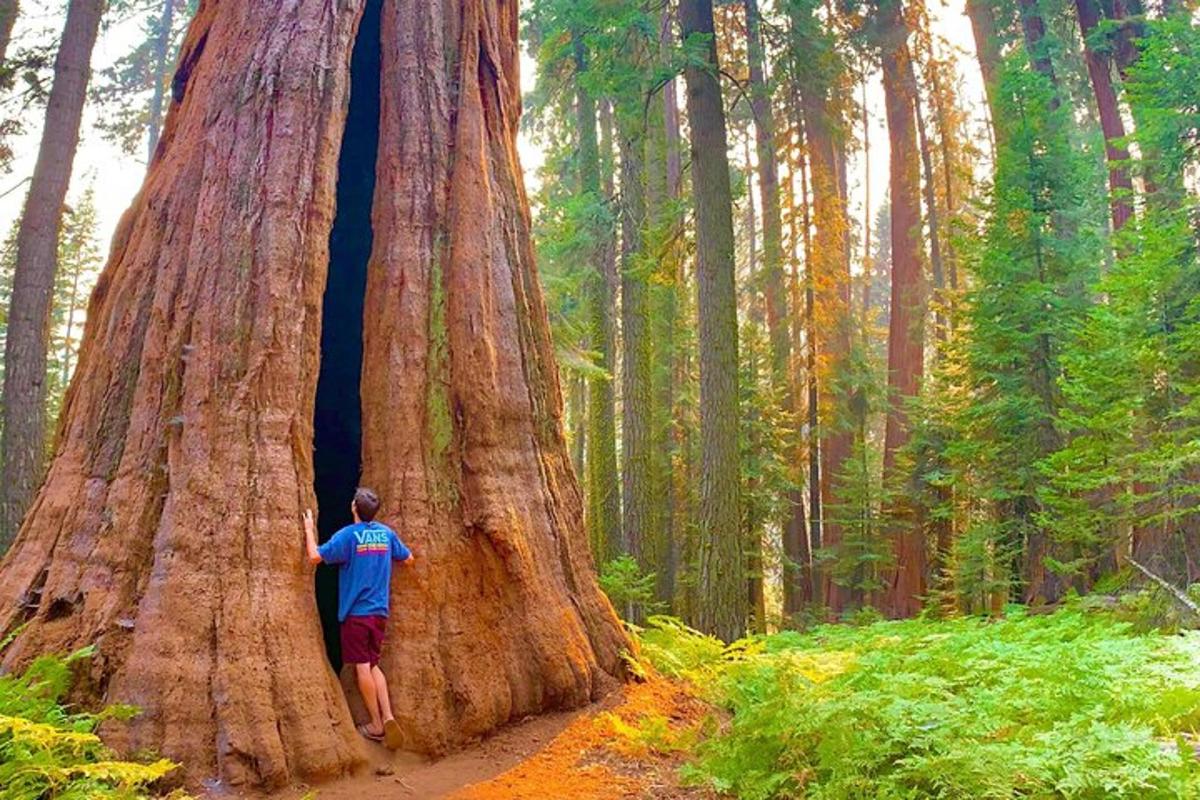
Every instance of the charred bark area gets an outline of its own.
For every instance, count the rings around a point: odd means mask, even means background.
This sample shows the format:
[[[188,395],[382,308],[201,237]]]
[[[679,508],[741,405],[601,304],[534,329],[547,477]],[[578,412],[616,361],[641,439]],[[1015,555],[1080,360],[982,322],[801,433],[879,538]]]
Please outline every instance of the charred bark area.
[[[350,506],[361,473],[362,407],[360,392],[363,356],[363,319],[368,266],[373,244],[372,211],[379,140],[381,39],[380,35],[382,0],[367,0],[353,50],[350,78],[350,99],[338,168],[336,213],[329,241],[329,269],[323,301],[320,364],[314,415],[314,490],[319,508],[318,535],[321,542],[327,541],[338,529],[353,522]],[[338,630],[338,580],[336,567],[322,564],[316,570],[316,592],[327,654],[335,670],[341,668],[341,651]]]

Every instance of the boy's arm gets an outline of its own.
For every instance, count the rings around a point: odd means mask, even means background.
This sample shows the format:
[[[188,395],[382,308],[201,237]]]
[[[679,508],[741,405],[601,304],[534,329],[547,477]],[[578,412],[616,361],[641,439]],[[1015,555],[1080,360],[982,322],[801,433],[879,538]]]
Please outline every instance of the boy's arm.
[[[412,566],[415,561],[415,557],[413,553],[393,531],[392,534],[392,542],[391,546],[393,559],[398,561],[405,566]]]
[[[311,510],[306,510],[303,517],[306,545],[307,556],[310,563],[315,565],[321,563],[322,558],[318,550],[313,517]]]

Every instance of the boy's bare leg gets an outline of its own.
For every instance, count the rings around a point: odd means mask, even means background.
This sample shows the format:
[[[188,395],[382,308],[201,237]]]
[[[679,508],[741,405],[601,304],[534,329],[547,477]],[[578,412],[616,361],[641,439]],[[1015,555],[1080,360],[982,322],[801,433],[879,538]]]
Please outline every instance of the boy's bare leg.
[[[369,732],[376,735],[381,735],[383,731],[383,720],[380,715],[379,701],[377,696],[376,683],[371,665],[367,663],[354,664],[357,682],[362,698],[370,716],[368,727]]]
[[[377,699],[382,721],[385,722],[394,719],[386,679],[382,671],[378,666],[374,666],[371,671],[374,683]]]

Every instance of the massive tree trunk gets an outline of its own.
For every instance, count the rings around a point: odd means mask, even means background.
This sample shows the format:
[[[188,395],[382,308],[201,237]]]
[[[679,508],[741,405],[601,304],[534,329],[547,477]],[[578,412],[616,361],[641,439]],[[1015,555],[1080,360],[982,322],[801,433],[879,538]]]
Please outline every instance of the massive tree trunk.
[[[890,145],[890,174],[892,267],[892,289],[888,349],[889,409],[886,424],[884,459],[885,480],[895,480],[896,454],[910,438],[906,406],[918,394],[923,373],[925,296],[921,267],[920,165],[915,118],[915,80],[907,42],[908,32],[897,1],[886,4],[881,20],[882,36],[881,60]],[[923,530],[911,520],[905,520],[895,537],[896,570],[888,604],[889,611],[896,616],[911,616],[919,611],[926,584],[926,556]]]
[[[1085,51],[1085,58],[1105,139],[1106,155],[1109,165],[1110,206],[1113,229],[1120,230],[1133,214],[1132,196],[1133,186],[1128,166],[1130,152],[1123,142],[1126,134],[1117,96],[1112,80],[1110,60],[1107,53],[1097,51],[1088,38],[1095,32],[1100,21],[1100,13],[1095,0],[1075,0]]]
[[[93,699],[136,704],[143,713],[104,732],[122,751],[150,748],[183,762],[188,777],[272,786],[341,773],[363,759],[346,700],[323,652],[316,612],[337,598],[315,594],[303,553],[299,514],[317,502],[323,530],[347,507],[357,474],[315,475],[314,462],[356,464],[384,500],[380,518],[400,531],[419,556],[416,568],[397,574],[383,663],[407,748],[436,754],[526,714],[587,703],[618,673],[626,636],[595,582],[583,528],[581,500],[562,433],[561,394],[529,237],[529,217],[515,143],[519,112],[516,3],[505,0],[370,0],[273,2],[204,1],[185,41],[161,146],[133,208],[125,215],[92,302],[76,375],[67,396],[55,458],[12,551],[0,566],[0,631],[25,623],[2,664],[13,669],[39,653],[96,644],[82,692]],[[350,356],[361,347],[362,381],[317,399],[318,374]],[[362,421],[349,449],[313,450],[314,436],[336,441],[324,427]],[[323,308],[361,308],[360,314],[323,319]],[[362,229],[369,216],[374,241],[342,236]]]
[[[682,37],[707,37],[700,49],[706,63],[690,65],[685,71],[692,154],[692,182],[696,216],[700,378],[701,458],[699,529],[701,540],[699,584],[701,595],[697,618],[702,629],[729,641],[744,635],[746,616],[744,569],[739,506],[738,352],[732,199],[724,106],[717,77],[717,58],[711,0],[681,0],[678,8]]]
[[[65,201],[79,139],[80,124],[90,75],[90,62],[105,4],[104,0],[74,0],[70,3],[56,60],[39,153],[18,234],[17,253],[4,354],[3,421],[0,452],[0,554],[15,535],[43,475],[46,446],[45,426],[46,364],[59,234]]]

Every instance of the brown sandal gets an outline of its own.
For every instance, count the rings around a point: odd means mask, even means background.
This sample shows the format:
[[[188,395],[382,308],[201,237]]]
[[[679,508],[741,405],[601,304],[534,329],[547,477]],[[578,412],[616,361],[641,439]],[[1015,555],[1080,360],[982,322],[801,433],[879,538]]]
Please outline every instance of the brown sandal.
[[[357,725],[357,731],[364,737],[373,742],[383,742],[384,738],[383,734],[372,733],[369,729],[368,725],[364,724]]]

